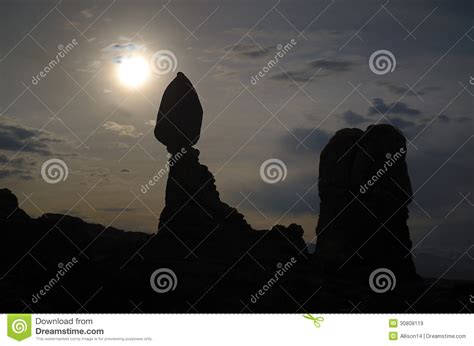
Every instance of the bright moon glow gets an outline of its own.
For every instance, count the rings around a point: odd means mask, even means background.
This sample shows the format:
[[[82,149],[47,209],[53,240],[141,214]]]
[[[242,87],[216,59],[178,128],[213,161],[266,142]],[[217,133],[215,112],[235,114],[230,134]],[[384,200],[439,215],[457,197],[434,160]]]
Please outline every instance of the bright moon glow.
[[[120,81],[127,86],[136,88],[140,86],[147,80],[149,73],[149,68],[148,64],[144,58],[140,57],[132,57],[123,59],[119,66],[118,72]]]

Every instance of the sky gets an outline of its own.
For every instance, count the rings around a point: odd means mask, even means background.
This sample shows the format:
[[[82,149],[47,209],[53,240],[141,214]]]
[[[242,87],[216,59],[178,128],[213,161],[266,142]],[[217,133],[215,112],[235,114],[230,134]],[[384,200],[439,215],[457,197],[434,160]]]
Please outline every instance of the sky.
[[[222,200],[238,208],[255,229],[267,229],[278,223],[303,225],[306,242],[314,242],[319,209],[317,181],[320,152],[335,131],[349,126],[364,129],[371,123],[390,123],[399,127],[408,139],[408,165],[415,195],[410,207],[409,224],[416,254],[466,260],[474,257],[472,224],[473,116],[474,75],[472,65],[474,32],[472,20],[474,7],[471,1],[358,1],[356,6],[353,1],[135,1],[123,0],[91,1],[2,1],[0,5],[1,41],[0,52],[0,186],[12,189],[29,215],[38,216],[44,213],[67,213],[93,222],[133,231],[155,232],[164,202],[165,177],[144,194],[141,187],[167,164],[166,150],[153,136],[154,123],[163,90],[180,70],[194,83],[205,112],[198,146],[201,161],[214,173]],[[120,69],[130,56],[140,56],[151,69],[147,79],[137,88],[124,84]],[[260,175],[261,164],[270,159],[282,160],[286,178],[270,185]],[[45,162],[56,159],[64,164],[60,182],[47,182],[40,170]],[[389,51],[389,69],[375,70],[370,57],[378,51]]]

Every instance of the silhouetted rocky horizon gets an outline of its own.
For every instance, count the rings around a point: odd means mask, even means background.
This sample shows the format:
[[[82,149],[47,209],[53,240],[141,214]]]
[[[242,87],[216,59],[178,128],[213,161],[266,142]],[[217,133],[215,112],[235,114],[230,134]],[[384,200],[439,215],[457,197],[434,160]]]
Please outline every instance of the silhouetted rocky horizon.
[[[169,256],[175,242],[167,243],[166,236],[161,239],[154,234],[120,230],[86,222],[76,217],[58,214],[45,214],[37,218],[31,218],[19,208],[16,197],[8,189],[1,189],[0,223],[3,238],[0,244],[0,292],[0,311],[5,312],[32,311],[36,313],[61,312],[243,312],[398,312],[458,312],[462,310],[461,301],[467,302],[474,288],[473,281],[425,279],[405,282],[399,279],[394,290],[379,294],[372,291],[367,278],[357,273],[339,276],[326,272],[312,255],[305,252],[289,257],[275,255],[266,257],[265,252],[252,252],[256,247],[238,261],[228,249],[236,246],[231,244],[221,244],[220,249],[211,249],[213,256],[204,256],[209,246],[192,251],[197,257],[182,250],[176,252],[175,258]],[[165,293],[158,293],[151,288],[150,277],[159,268],[170,268],[177,277],[176,289]],[[168,248],[161,256],[156,252]],[[283,240],[273,239],[275,245]],[[57,275],[62,268],[64,276]],[[56,283],[50,281],[60,276]],[[219,252],[226,255],[219,259]],[[416,301],[412,309],[408,306]]]
[[[276,225],[269,230],[255,230],[236,209],[221,200],[212,172],[199,161],[199,150],[194,148],[199,138],[203,111],[193,85],[181,72],[165,91],[158,114],[155,135],[171,154],[165,199],[156,233],[129,232],[86,222],[79,218],[60,214],[45,214],[33,219],[19,207],[17,197],[8,189],[0,189],[0,222],[2,240],[0,244],[0,311],[67,312],[226,312],[459,312],[474,290],[474,282],[468,281],[420,278],[412,261],[410,233],[407,224],[412,191],[405,158],[406,150],[405,138],[399,130],[389,125],[370,125],[367,130],[345,129],[337,131],[321,153],[318,181],[321,203],[315,252],[310,254],[300,225]]]

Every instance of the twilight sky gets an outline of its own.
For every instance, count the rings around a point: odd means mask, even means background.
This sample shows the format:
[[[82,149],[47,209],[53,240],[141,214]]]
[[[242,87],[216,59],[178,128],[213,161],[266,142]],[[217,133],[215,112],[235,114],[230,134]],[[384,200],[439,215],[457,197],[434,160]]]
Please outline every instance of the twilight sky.
[[[274,223],[299,223],[305,228],[305,240],[312,241],[320,207],[316,184],[319,153],[336,130],[346,127],[365,128],[373,122],[391,123],[399,127],[408,139],[408,163],[416,199],[410,206],[410,226],[416,253],[429,253],[453,258],[474,256],[472,224],[473,127],[472,118],[474,86],[472,67],[474,50],[473,7],[472,1],[357,1],[244,1],[134,1],[128,0],[86,1],[43,1],[5,0],[0,3],[1,42],[0,49],[0,186],[11,188],[22,203],[21,207],[34,216],[47,212],[68,213],[90,221],[128,230],[154,232],[164,203],[165,176],[146,194],[140,188],[166,164],[166,149],[153,137],[153,125],[164,88],[180,70],[194,83],[204,109],[204,120],[200,142],[201,160],[215,175],[222,199],[240,210],[256,229],[270,228]],[[134,89],[120,82],[118,69],[131,56],[139,56],[152,65],[152,72],[143,85]],[[287,169],[286,180],[269,185],[260,178],[260,164],[271,158],[282,159]],[[41,176],[42,163],[54,158],[64,160],[68,169],[67,180],[50,185]],[[390,50],[396,62],[394,71],[379,75],[369,68],[370,55],[377,50]],[[171,72],[165,74],[154,53],[166,50],[174,55]],[[266,72],[255,84],[250,81],[265,67]],[[284,46],[289,48],[267,69]]]

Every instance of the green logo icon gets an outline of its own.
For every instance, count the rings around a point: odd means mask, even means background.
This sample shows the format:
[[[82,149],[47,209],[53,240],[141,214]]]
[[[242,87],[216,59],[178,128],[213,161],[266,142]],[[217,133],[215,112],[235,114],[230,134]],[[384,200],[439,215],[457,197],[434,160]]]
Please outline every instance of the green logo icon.
[[[392,328],[397,328],[398,326],[398,320],[396,319],[390,319],[389,322],[389,327]]]
[[[390,332],[389,335],[389,340],[396,341],[394,340],[398,340],[398,333],[396,332]]]
[[[307,319],[312,320],[315,327],[320,328],[321,324],[319,323],[324,321],[324,318],[322,317],[315,317],[310,314],[307,314],[302,316]]]
[[[30,337],[31,335],[31,314],[9,314],[7,317],[7,334],[9,337],[18,341],[21,341]]]

